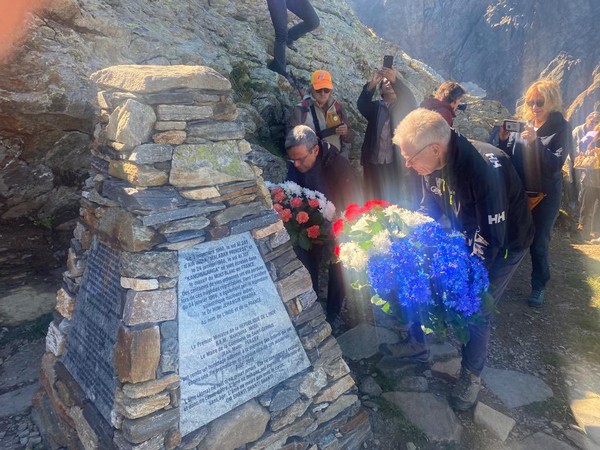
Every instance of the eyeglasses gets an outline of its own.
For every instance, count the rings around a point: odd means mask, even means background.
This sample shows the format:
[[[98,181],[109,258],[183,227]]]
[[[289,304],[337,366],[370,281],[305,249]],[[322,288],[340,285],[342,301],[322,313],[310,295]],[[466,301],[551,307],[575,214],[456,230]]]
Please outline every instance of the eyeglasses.
[[[303,164],[306,159],[313,153],[309,151],[304,157],[297,159],[288,159],[288,163],[289,162],[293,165],[297,163],[302,164]]]
[[[432,145],[433,145],[433,143],[429,143],[417,151],[417,152],[407,159],[406,158],[405,165],[407,165],[408,166],[415,158],[427,148]]]
[[[545,100],[530,100],[532,101],[527,101],[526,103],[530,108],[534,106],[534,105],[540,108],[544,106],[545,104]]]
[[[321,89],[315,90],[315,92],[321,94],[326,93],[326,94],[331,92],[332,90],[333,89],[323,88]]]

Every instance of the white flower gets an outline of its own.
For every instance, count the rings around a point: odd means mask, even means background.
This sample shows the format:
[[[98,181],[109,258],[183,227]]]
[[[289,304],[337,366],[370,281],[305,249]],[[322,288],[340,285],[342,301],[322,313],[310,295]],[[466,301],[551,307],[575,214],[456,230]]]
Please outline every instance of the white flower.
[[[288,181],[284,181],[286,182],[281,183],[281,187],[283,188],[287,195],[302,196],[302,189],[299,185],[294,182]]]
[[[272,189],[273,189],[278,185],[266,180],[265,179],[264,183],[267,188],[271,190]]]
[[[360,248],[357,243],[352,242],[347,243],[342,243],[340,246],[340,254],[339,258],[345,266],[358,271],[363,270],[366,268],[368,260],[367,252]]]
[[[400,214],[401,219],[410,229],[428,222],[432,222],[433,220],[432,218],[420,213],[407,210],[402,210]]]
[[[386,253],[389,251],[391,244],[390,234],[388,230],[383,230],[372,237],[373,246],[370,253],[375,254]]]
[[[312,190],[305,188],[303,188],[303,192],[306,198],[311,199],[315,199],[317,195],[317,191]]]
[[[324,208],[320,206],[320,210],[326,220],[331,221],[334,219],[336,210],[335,205],[331,202],[326,200]]]
[[[384,209],[384,214],[389,218],[391,222],[399,225],[404,224],[408,227],[411,228],[421,225],[425,223],[433,221],[433,219],[421,213],[403,209],[395,205],[392,205]]]

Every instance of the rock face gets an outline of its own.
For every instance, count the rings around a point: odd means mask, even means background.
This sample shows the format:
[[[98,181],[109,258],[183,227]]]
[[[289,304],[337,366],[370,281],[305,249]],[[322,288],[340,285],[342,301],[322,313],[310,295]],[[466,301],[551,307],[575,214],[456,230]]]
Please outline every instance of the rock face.
[[[446,77],[466,81],[473,81],[486,89],[490,98],[497,98],[512,109],[523,88],[541,74],[557,77],[561,80],[564,98],[568,104],[592,82],[592,73],[600,58],[600,50],[592,38],[599,18],[598,3],[593,0],[582,0],[565,3],[559,0],[546,1],[536,0],[525,2],[514,0],[468,0],[456,2],[450,0],[432,1],[399,0],[392,2],[384,0],[350,0],[361,20],[383,37],[398,44],[408,53],[438,70]]]
[[[119,64],[196,65],[210,66],[231,81],[239,108],[238,130],[246,130],[246,137],[271,148],[281,142],[286,113],[299,100],[297,92],[285,79],[264,68],[272,50],[273,32],[266,3],[249,0],[236,1],[164,2],[93,0],[82,2],[63,0],[52,3],[48,9],[29,18],[30,30],[22,44],[0,63],[0,220],[7,220],[26,217],[38,220],[51,217],[57,225],[76,215],[76,193],[87,175],[89,148],[93,139],[93,119],[97,111],[96,90],[88,76],[97,70],[96,81],[101,85],[113,85],[130,91],[162,89],[169,83],[157,74],[150,75],[141,86],[130,86],[127,77],[115,81],[100,69]],[[344,0],[314,2],[322,24],[317,35],[309,34],[298,42],[299,52],[289,51],[289,64],[295,75],[307,79],[315,69],[326,68],[332,72],[337,96],[347,108],[353,128],[363,131],[365,125],[356,109],[355,103],[361,88],[372,69],[380,66],[383,53],[397,54],[396,64],[418,99],[428,95],[436,84],[428,71],[395,47],[374,36],[358,20]],[[134,136],[122,137],[123,143],[133,147],[148,132],[145,124],[151,120],[136,105],[135,94],[128,94],[127,98],[97,99],[102,108],[108,102],[123,104],[118,110],[123,122],[135,120],[138,125]],[[181,107],[178,111],[158,111],[158,121],[174,122],[189,119],[189,114],[199,114],[198,119],[216,113]],[[198,124],[195,144],[213,140]],[[164,144],[167,139],[186,139],[172,131],[169,136],[155,136],[155,142]],[[212,88],[216,91],[229,88],[220,81]],[[229,106],[223,105],[222,116],[230,114]],[[167,130],[177,130],[177,124],[167,125]],[[354,150],[354,156],[360,147],[360,136]]]

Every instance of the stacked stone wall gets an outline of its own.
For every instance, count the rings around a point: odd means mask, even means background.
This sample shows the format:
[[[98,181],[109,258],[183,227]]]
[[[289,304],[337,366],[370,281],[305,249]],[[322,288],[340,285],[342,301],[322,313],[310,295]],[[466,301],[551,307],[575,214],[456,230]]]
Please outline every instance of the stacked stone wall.
[[[99,85],[98,102],[101,109],[92,152],[91,172],[82,195],[80,216],[69,251],[63,287],[58,293],[54,319],[48,331],[41,372],[42,388],[33,402],[47,442],[51,448],[192,449],[309,449],[359,448],[370,433],[368,417],[358,400],[356,387],[312,287],[310,276],[295,256],[283,224],[271,208],[270,197],[260,177],[260,170],[245,161],[250,149],[237,116],[229,81],[208,67],[191,66],[116,66],[94,73],[91,79]],[[310,362],[311,366],[183,437],[179,428],[181,391],[179,374],[178,301],[179,252],[205,242],[250,232]],[[107,316],[116,317],[114,336],[102,336],[111,328],[104,324],[98,342],[83,342],[77,328],[86,306],[79,305],[96,282],[104,290],[114,279],[110,297],[99,308],[113,308],[96,318],[102,323]],[[78,344],[94,354],[101,345],[113,352],[114,377],[103,387],[101,400],[81,379],[102,378],[102,373],[73,375],[73,356]],[[103,279],[94,281],[95,272],[101,272]]]

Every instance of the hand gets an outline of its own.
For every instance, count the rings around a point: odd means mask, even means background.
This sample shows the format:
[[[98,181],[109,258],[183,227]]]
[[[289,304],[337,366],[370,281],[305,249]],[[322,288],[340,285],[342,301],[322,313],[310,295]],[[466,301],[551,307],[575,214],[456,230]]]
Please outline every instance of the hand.
[[[388,80],[393,84],[395,83],[397,77],[397,73],[395,69],[393,68],[382,68],[380,72],[381,72],[382,76]]]
[[[337,127],[336,130],[336,134],[341,136],[345,136],[348,132],[348,126],[344,123],[343,123]]]
[[[534,128],[529,125],[525,125],[525,130],[521,133],[521,137],[529,144],[532,144],[535,140],[537,136],[536,137],[536,132]]]
[[[503,125],[504,124],[501,124],[499,130],[498,136],[500,141],[505,141],[509,138],[510,134],[510,132],[506,131]]]
[[[379,70],[373,72],[371,79],[369,83],[368,88],[370,90],[374,89],[381,80],[382,80],[383,76]]]

